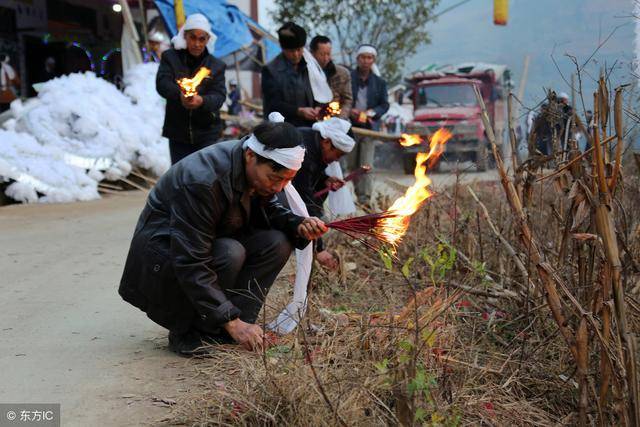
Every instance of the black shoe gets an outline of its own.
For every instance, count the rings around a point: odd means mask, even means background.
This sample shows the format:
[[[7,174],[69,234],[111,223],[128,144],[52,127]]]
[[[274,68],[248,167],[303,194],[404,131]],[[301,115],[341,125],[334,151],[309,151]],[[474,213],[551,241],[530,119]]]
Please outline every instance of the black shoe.
[[[210,345],[236,344],[235,340],[224,330],[219,333],[215,334],[199,331],[202,341]]]
[[[169,346],[170,350],[184,357],[204,357],[213,355],[213,350],[209,345],[209,343],[203,340],[203,338],[199,332],[195,330],[191,330],[185,333],[181,334],[170,331],[168,339],[169,339]]]

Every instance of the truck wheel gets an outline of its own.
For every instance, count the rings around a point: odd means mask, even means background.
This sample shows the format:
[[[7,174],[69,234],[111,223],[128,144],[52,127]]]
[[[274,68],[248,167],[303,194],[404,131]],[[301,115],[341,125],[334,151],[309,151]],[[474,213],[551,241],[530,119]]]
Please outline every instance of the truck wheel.
[[[404,173],[406,174],[413,175],[416,167],[415,153],[404,153],[403,156],[403,165]]]

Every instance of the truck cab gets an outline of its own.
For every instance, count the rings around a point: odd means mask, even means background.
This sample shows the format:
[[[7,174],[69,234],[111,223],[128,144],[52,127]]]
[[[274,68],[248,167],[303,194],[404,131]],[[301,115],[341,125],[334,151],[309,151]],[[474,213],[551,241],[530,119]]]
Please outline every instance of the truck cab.
[[[476,98],[474,86],[480,91],[492,123],[497,128],[497,134],[504,127],[506,114],[503,99],[503,90],[508,74],[505,66],[479,66],[471,65],[438,69],[434,71],[416,72],[408,78],[413,87],[412,96],[414,107],[414,117],[407,127],[407,133],[420,135],[427,145],[429,137],[438,129],[444,127],[451,131],[453,138],[447,143],[443,161],[471,161],[475,163],[478,171],[486,170],[491,164],[490,152],[481,118],[481,108]],[[425,147],[417,145],[405,148],[404,159],[404,171],[411,174],[415,166],[415,152],[424,151]]]

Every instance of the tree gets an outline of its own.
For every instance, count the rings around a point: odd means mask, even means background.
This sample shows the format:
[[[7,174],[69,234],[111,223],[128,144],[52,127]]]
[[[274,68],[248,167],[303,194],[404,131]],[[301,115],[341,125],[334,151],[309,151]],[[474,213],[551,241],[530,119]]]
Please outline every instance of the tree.
[[[419,44],[425,44],[431,42],[425,25],[433,16],[433,10],[441,0],[275,0],[276,8],[272,17],[279,23],[292,21],[308,29],[312,29],[312,35],[324,33],[332,38],[341,52],[337,60],[352,67],[356,58],[352,57],[360,44],[367,43],[376,46],[378,50],[378,63],[384,77],[391,82],[399,80],[405,59],[414,53]]]

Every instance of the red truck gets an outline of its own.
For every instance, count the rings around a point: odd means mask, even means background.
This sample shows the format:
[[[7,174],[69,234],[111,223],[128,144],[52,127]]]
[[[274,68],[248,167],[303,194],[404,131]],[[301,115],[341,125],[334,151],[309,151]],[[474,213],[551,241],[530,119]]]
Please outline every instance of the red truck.
[[[498,139],[497,143],[502,144],[501,135],[506,123],[506,95],[512,86],[509,70],[503,65],[470,63],[453,66],[433,67],[412,73],[407,79],[411,87],[414,110],[413,121],[407,125],[406,133],[422,135],[425,142],[433,132],[442,127],[449,129],[454,137],[448,142],[442,161],[474,161],[478,171],[483,171],[492,166],[492,155],[484,131],[484,127],[481,120],[481,110],[474,93],[473,85],[479,88]],[[415,166],[415,153],[425,149],[419,145],[404,148],[404,169],[406,173],[413,173]]]

